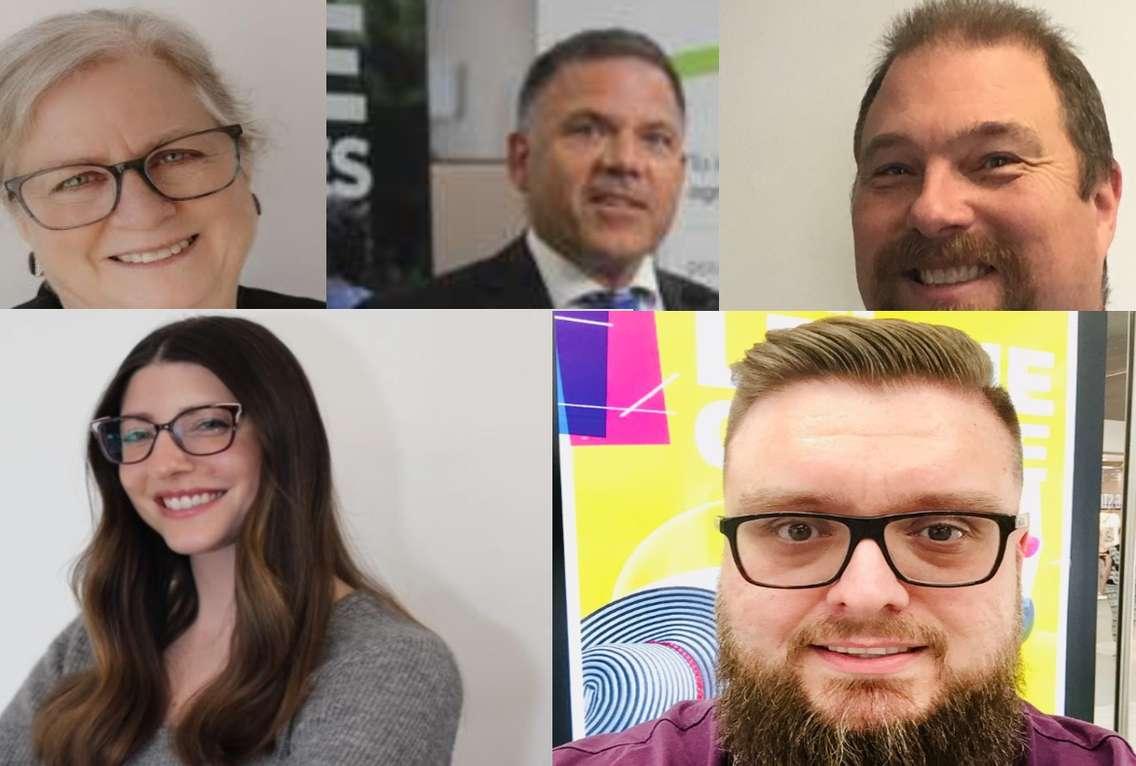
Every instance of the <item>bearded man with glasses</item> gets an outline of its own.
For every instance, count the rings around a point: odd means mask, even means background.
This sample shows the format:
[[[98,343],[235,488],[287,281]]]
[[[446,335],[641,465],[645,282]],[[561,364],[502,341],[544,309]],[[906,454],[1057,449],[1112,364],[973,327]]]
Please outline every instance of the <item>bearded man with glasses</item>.
[[[979,345],[959,329],[901,321],[838,317],[768,334],[733,369],[737,387],[727,423],[724,478],[725,512],[719,528],[727,539],[718,592],[719,675],[725,690],[717,700],[680,703],[658,719],[629,730],[568,744],[554,752],[554,765],[642,764],[915,766],[921,764],[1131,764],[1136,757],[1119,735],[1080,721],[1043,714],[1020,698],[1021,574],[1029,518],[1021,513],[1022,455],[1018,419],[1007,392],[995,384],[992,363]]]

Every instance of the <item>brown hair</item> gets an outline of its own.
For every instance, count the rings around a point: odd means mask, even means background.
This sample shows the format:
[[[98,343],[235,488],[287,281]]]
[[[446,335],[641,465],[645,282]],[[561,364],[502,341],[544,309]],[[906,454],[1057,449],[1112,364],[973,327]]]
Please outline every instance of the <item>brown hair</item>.
[[[837,315],[787,330],[769,330],[764,341],[755,344],[731,367],[736,390],[729,411],[725,441],[727,445],[753,402],[798,381],[833,379],[876,385],[924,382],[980,394],[1006,426],[1014,441],[1017,472],[1021,476],[1020,425],[1007,390],[994,384],[994,366],[980,345],[964,332],[951,327],[892,319],[871,320]]]
[[[312,389],[297,359],[279,339],[261,325],[236,317],[204,315],[163,326],[141,340],[122,363],[96,406],[95,417],[119,415],[125,390],[136,371],[156,362],[187,362],[203,366],[218,377],[242,405],[244,418],[253,425],[262,455],[259,493],[243,522],[236,545],[235,588],[236,617],[227,665],[188,705],[172,730],[173,747],[178,757],[187,764],[235,764],[271,750],[275,740],[303,704],[321,656],[334,601],[334,578],[371,595],[391,611],[411,619],[394,598],[370,580],[352,560],[336,520],[328,441]],[[171,551],[134,509],[119,480],[117,466],[104,459],[92,435],[88,444],[88,469],[98,488],[102,509],[93,538],[80,560],[72,581],[95,658],[93,667],[63,678],[38,711],[32,729],[37,756],[48,766],[121,764],[154,735],[164,718],[170,697],[161,653],[194,621],[199,603],[188,558]]]
[[[1095,185],[1107,177],[1115,161],[1102,100],[1098,88],[1067,37],[1042,11],[1023,7],[1006,0],[929,0],[921,5],[898,16],[883,39],[883,56],[873,71],[870,83],[862,99],[854,133],[854,157],[859,164],[863,128],[867,113],[878,93],[889,68],[896,59],[921,47],[939,43],[978,47],[1013,41],[1042,54],[1063,108],[1066,131],[1077,152],[1080,165],[1080,195],[1087,201]]]

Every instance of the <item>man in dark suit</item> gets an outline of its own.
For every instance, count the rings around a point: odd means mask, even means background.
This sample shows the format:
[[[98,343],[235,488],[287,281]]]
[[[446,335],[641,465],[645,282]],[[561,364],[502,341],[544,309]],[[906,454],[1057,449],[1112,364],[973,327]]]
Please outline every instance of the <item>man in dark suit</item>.
[[[614,29],[585,31],[558,43],[535,60],[523,84],[518,104],[517,129],[508,139],[508,168],[511,180],[525,197],[529,228],[496,255],[442,276],[418,290],[380,297],[373,305],[387,307],[477,308],[718,309],[718,295],[714,290],[657,267],[653,254],[673,222],[685,175],[685,100],[679,76],[662,50],[651,39],[634,32]]]

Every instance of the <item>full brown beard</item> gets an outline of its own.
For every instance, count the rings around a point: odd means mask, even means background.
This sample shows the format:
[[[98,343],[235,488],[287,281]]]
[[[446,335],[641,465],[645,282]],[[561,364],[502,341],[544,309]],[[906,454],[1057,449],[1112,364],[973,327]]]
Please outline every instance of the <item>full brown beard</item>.
[[[916,231],[912,231],[887,244],[878,252],[873,269],[875,293],[870,309],[878,310],[923,309],[993,309],[1026,310],[1037,308],[1037,297],[1033,279],[1026,262],[1013,248],[980,235],[965,233],[943,240],[930,240]],[[912,270],[923,268],[945,268],[975,265],[991,267],[998,273],[1002,286],[1001,304],[996,306],[974,306],[958,304],[911,305],[902,299],[898,286]]]
[[[842,708],[838,720],[812,705],[793,666],[793,658],[802,652],[798,639],[807,641],[817,630],[806,631],[791,641],[790,661],[780,666],[745,659],[719,609],[719,678],[724,687],[715,707],[721,747],[731,754],[733,766],[985,766],[1016,764],[1025,751],[1025,717],[1017,690],[1022,679],[1016,631],[982,673],[966,676],[951,672],[941,663],[946,639],[941,634],[924,632],[928,649],[940,664],[941,691],[925,712],[908,717],[883,715],[889,710],[913,710],[915,706],[902,687],[885,679],[854,679],[832,684],[828,690],[839,698],[857,701]],[[831,621],[837,632],[825,632],[830,639],[853,628],[847,621]],[[898,631],[874,634],[914,638],[911,627],[897,624]],[[854,711],[871,710],[871,716],[857,717]]]

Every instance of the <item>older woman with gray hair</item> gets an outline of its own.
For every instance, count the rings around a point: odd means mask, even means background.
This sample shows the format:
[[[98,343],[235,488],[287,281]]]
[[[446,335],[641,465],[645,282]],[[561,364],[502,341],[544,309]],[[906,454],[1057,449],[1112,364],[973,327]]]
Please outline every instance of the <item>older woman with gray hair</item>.
[[[17,308],[227,308],[320,307],[321,302],[240,286],[238,280],[255,236],[261,205],[251,187],[250,166],[260,139],[244,107],[226,85],[202,42],[181,24],[147,11],[94,10],[53,16],[19,32],[0,45],[0,180],[4,202],[29,250],[28,269],[44,279],[37,296]]]

